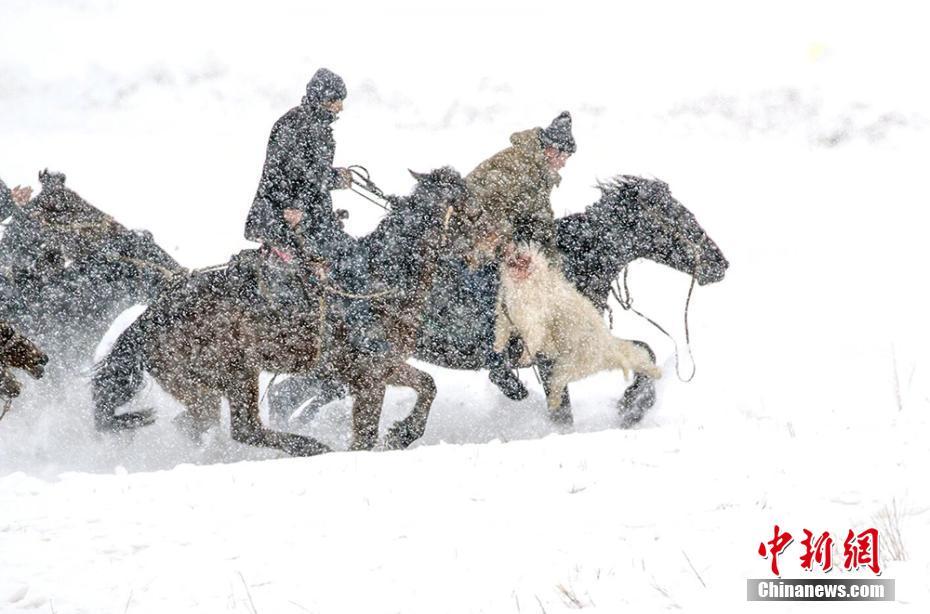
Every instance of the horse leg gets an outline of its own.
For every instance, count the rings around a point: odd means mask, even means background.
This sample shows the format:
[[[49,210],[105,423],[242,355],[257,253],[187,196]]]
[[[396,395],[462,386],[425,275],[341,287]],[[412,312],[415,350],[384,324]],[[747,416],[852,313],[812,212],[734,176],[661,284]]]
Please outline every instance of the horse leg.
[[[242,376],[228,387],[226,392],[230,407],[232,436],[235,441],[255,446],[269,447],[278,449],[295,456],[309,456],[331,451],[326,445],[311,437],[266,429],[262,426],[259,415],[259,398],[258,373],[249,373]]]
[[[200,387],[171,385],[164,389],[184,405],[185,410],[173,419],[174,426],[194,441],[199,443],[206,431],[220,423],[220,413],[222,401],[221,395],[208,389]]]
[[[385,390],[384,381],[379,381],[376,386],[352,389],[354,400],[352,411],[353,433],[353,440],[350,449],[355,450],[372,450],[377,443],[379,425]]]
[[[424,434],[431,406],[436,396],[436,384],[430,375],[404,363],[390,375],[387,381],[388,385],[405,386],[414,389],[417,395],[417,401],[411,413],[405,418],[395,423],[389,430],[385,439],[385,446],[390,449],[400,449],[405,448],[418,439]]]
[[[545,394],[546,394],[550,420],[561,425],[572,425],[573,421],[570,398],[566,382],[556,382],[554,377],[556,369],[554,361],[543,355],[538,355],[537,363]]]
[[[617,407],[620,418],[620,428],[629,428],[641,421],[646,411],[655,404],[656,398],[655,380],[642,374],[635,374],[634,380],[626,389],[622,397],[618,402]],[[645,349],[649,354],[654,363],[656,359],[655,353],[645,342],[632,340],[631,342]]]

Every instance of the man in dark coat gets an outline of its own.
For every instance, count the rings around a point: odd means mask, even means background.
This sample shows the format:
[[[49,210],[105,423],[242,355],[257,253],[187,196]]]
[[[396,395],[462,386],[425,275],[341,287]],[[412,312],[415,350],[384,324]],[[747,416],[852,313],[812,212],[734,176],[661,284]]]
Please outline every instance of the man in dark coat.
[[[351,178],[347,169],[333,167],[335,144],[332,129],[347,93],[343,79],[322,67],[314,75],[308,84],[301,104],[289,111],[276,122],[271,132],[262,176],[245,227],[245,238],[263,243],[276,267],[292,259],[305,264],[315,261],[327,263],[334,281],[351,294],[365,294],[368,281],[368,258],[357,241],[344,231],[333,209],[330,190],[350,187]],[[389,349],[367,299],[347,300],[345,313],[353,346],[365,352],[382,353]]]

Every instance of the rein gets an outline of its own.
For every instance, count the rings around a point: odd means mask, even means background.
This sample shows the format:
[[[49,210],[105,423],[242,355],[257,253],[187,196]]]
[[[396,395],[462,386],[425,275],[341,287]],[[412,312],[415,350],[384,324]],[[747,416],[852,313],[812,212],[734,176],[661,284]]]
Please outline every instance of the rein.
[[[371,194],[387,202],[387,198],[383,191],[370,179],[370,173],[364,166],[358,165],[352,165],[347,167],[352,179],[349,189],[353,192],[386,211],[391,211],[390,207],[386,204],[380,202],[369,196]],[[358,184],[364,191],[360,191],[353,187]]]
[[[633,300],[628,287],[628,265],[623,268],[623,283],[622,287],[618,278],[610,288],[611,293],[623,309],[632,312],[649,323],[671,340],[674,346],[676,375],[683,383],[689,383],[694,379],[696,372],[696,363],[694,359],[690,343],[689,314],[690,303],[696,280],[696,275],[692,275],[684,310],[685,343],[692,366],[692,372],[687,378],[683,378],[680,369],[680,355],[678,343],[668,331],[654,320],[632,306]]]
[[[697,272],[701,262],[700,251],[697,245],[679,229],[672,226],[650,209],[645,212],[660,226],[671,232],[689,246],[693,252],[694,261],[689,288],[684,309],[684,316],[685,343],[692,366],[691,374],[686,378],[682,377],[680,366],[680,355],[678,343],[671,334],[654,320],[633,307],[633,300],[628,285],[628,265],[624,266],[622,275],[623,283],[621,288],[619,279],[615,279],[610,288],[611,292],[622,308],[635,314],[648,322],[672,341],[675,353],[675,367],[676,375],[681,382],[690,383],[696,375],[696,364],[691,347],[690,337],[689,316],[690,303],[697,278]]]

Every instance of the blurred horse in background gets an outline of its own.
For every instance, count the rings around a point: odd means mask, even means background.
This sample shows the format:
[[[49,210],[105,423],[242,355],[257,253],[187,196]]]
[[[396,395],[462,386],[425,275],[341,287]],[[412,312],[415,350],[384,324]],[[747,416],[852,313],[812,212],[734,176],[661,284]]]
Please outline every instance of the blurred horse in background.
[[[129,230],[66,187],[64,174],[46,171],[39,173],[41,190],[35,198],[8,208],[10,216],[0,239],[0,317],[9,321],[53,355],[58,369],[74,374],[91,364],[94,350],[115,318],[129,307],[150,302],[172,276],[187,272],[155,242],[149,232]]]

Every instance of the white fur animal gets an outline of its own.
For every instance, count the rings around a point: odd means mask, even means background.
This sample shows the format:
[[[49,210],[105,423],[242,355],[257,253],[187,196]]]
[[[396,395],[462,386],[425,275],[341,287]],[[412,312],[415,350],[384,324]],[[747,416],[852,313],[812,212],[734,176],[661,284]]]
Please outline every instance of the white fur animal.
[[[498,296],[494,350],[501,352],[514,332],[523,339],[525,350],[522,360],[527,363],[538,354],[544,354],[554,362],[548,399],[549,411],[556,412],[559,408],[564,391],[568,384],[601,371],[619,369],[628,377],[631,370],[657,379],[662,375],[646,350],[631,342],[614,337],[596,307],[576,289],[536,246],[511,246],[501,270],[501,287]]]

